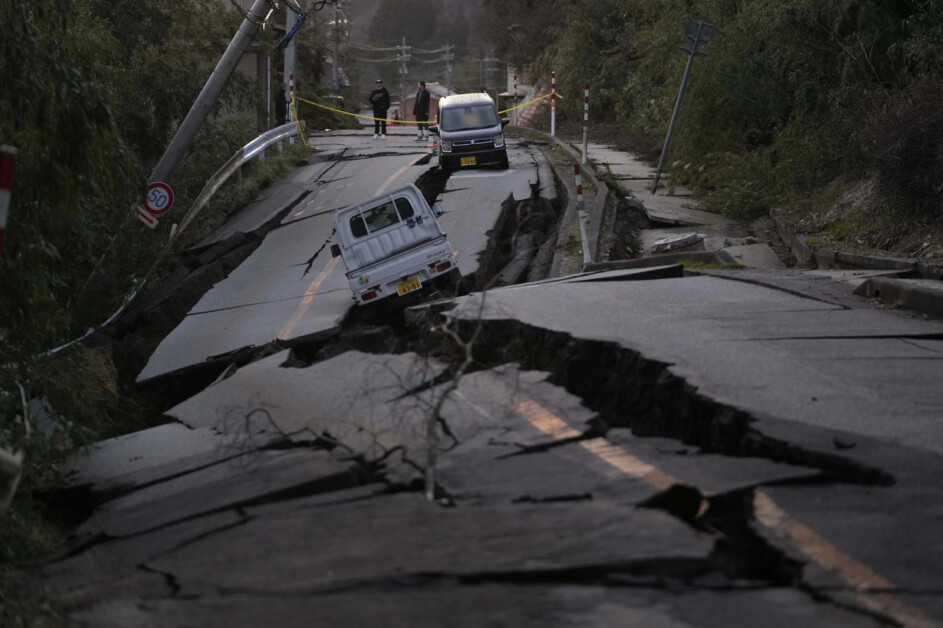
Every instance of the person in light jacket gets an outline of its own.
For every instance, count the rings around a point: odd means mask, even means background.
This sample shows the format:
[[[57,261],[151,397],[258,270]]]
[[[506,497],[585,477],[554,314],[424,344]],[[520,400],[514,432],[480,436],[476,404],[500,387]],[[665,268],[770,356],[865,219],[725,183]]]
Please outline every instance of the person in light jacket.
[[[413,113],[417,122],[417,135],[415,141],[428,140],[428,124],[430,104],[430,94],[426,89],[426,85],[424,81],[419,81],[419,90],[416,95],[413,109]]]
[[[383,85],[382,79],[376,79],[376,88],[370,93],[369,100],[373,108],[373,113],[375,129],[374,138],[380,137],[385,139],[386,133],[386,123],[387,113],[390,107],[390,96],[388,91]]]

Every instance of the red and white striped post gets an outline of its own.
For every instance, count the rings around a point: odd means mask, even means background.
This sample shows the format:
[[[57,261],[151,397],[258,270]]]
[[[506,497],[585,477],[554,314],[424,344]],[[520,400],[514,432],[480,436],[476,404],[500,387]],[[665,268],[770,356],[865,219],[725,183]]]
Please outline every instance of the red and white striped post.
[[[589,103],[589,84],[587,81],[584,88],[584,115],[583,138],[583,150],[581,163],[586,164],[587,162],[588,136],[588,125]]]
[[[579,164],[574,165],[577,193],[577,203],[583,259],[584,264],[588,264],[592,261],[589,252],[589,247],[587,225],[587,219],[583,194],[582,181]]]
[[[551,120],[550,135],[555,137],[556,108],[556,77],[555,72],[551,72]]]
[[[290,105],[289,118],[290,122],[295,120],[294,88],[294,75],[290,73],[289,78],[289,101]],[[293,134],[289,139],[289,144],[293,145],[295,142],[295,138]]]
[[[4,245],[6,228],[8,217],[16,155],[18,153],[17,149],[12,146],[6,145],[0,146],[0,256],[2,256]]]
[[[515,74],[513,78],[514,82],[514,106],[516,107],[518,103],[517,81],[518,77]],[[514,108],[514,123],[516,127],[518,124],[518,116],[519,110]]]

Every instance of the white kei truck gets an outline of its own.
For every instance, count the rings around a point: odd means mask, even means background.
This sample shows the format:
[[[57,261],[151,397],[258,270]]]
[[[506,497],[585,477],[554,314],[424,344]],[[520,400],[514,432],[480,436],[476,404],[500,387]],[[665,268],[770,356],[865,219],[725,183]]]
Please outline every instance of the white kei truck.
[[[457,286],[461,279],[457,264],[457,256],[436,218],[443,212],[438,203],[431,208],[416,185],[408,184],[391,191],[334,211],[334,227],[338,243],[330,246],[333,257],[341,257],[347,269],[346,276],[351,290],[359,306],[392,296],[400,296],[419,291],[430,284],[442,287],[446,285]]]

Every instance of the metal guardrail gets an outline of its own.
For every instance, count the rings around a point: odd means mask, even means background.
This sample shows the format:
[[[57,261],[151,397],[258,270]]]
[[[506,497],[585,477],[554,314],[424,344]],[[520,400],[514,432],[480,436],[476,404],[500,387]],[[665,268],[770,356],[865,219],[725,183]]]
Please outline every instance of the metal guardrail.
[[[242,166],[270,146],[278,142],[289,138],[294,135],[300,135],[298,122],[291,122],[269,130],[247,144],[233,155],[215,174],[208,179],[204,187],[194,201],[190,208],[181,220],[168,246],[172,244],[199,213],[221,186]]]
[[[181,234],[205,206],[219,188],[243,165],[269,147],[294,135],[300,135],[303,130],[303,121],[299,122],[291,122],[267,131],[247,144],[233,155],[207,182],[173,233],[168,242],[157,256],[140,283],[131,293],[126,296],[124,304],[100,326],[106,325],[116,319],[139,294],[156,267],[163,259]],[[53,349],[49,353],[56,353],[82,340],[93,332],[94,327],[81,337]]]

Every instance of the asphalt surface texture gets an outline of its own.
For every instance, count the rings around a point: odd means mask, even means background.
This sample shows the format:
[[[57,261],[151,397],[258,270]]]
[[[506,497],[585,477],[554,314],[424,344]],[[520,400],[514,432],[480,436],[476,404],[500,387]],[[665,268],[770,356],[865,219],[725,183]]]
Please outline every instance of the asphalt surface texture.
[[[314,138],[334,157],[314,161],[264,195],[216,236],[218,241],[280,218],[255,251],[204,295],[154,353],[138,380],[147,385],[185,377],[248,347],[271,346],[249,360],[230,364],[212,384],[168,407],[167,425],[105,441],[72,464],[71,489],[88,501],[89,516],[76,526],[71,550],[42,568],[48,594],[81,626],[531,626],[943,626],[943,505],[943,323],[911,312],[883,308],[855,290],[864,279],[783,269],[755,242],[722,243],[742,226],[719,221],[702,251],[706,257],[724,248],[740,265],[692,272],[667,255],[638,268],[570,272],[583,258],[566,196],[550,203],[551,190],[567,188],[552,142],[511,141],[511,169],[454,172],[441,187],[442,224],[463,260],[463,273],[483,281],[518,253],[527,213],[540,205],[556,207],[558,223],[532,247],[549,252],[540,280],[499,287],[476,285],[464,296],[429,300],[389,315],[358,310],[329,255],[331,209],[397,184],[435,175],[431,148],[405,132],[380,141],[361,131]],[[689,197],[664,193],[644,224],[653,229],[688,228],[669,219],[701,220]],[[644,181],[651,173],[629,155],[607,154],[609,164],[624,163],[626,180]],[[547,185],[553,163],[560,186]]]

